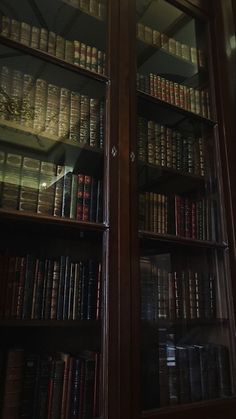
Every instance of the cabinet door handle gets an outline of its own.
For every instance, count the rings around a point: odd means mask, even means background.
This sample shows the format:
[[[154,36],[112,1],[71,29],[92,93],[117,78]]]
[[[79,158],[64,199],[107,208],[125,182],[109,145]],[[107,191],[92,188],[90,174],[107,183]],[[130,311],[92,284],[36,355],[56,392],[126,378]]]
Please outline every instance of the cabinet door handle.
[[[135,154],[136,153],[132,152],[130,154],[130,159],[132,163],[135,161]]]
[[[113,146],[111,150],[111,153],[114,159],[117,155],[117,150],[115,146]]]

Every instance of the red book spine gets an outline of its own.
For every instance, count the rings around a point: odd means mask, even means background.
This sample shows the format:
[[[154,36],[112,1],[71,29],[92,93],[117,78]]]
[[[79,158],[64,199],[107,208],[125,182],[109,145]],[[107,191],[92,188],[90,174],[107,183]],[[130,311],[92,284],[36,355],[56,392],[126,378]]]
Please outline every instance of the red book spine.
[[[80,174],[78,176],[78,184],[77,201],[77,220],[82,220],[83,216],[83,203],[84,185],[84,175]]]

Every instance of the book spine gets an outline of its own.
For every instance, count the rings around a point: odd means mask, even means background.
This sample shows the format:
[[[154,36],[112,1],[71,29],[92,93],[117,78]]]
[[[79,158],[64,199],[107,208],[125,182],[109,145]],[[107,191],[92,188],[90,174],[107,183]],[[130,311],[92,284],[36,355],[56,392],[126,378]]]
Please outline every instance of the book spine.
[[[3,208],[7,208],[18,209],[19,203],[19,197],[21,174],[22,160],[22,156],[14,154],[7,153],[3,176],[2,180],[3,182],[2,188],[1,205]]]
[[[72,172],[66,172],[63,179],[63,188],[62,207],[62,217],[70,217],[71,196],[72,177]]]
[[[64,60],[65,58],[65,39],[62,37],[58,35],[56,37],[56,45],[55,54],[57,58]]]
[[[29,46],[30,45],[31,33],[31,26],[28,24],[24,22],[21,22],[20,27],[20,42],[25,45]]]
[[[34,110],[35,108],[34,117],[34,129],[38,131],[39,132],[44,131],[45,127],[46,114],[46,110],[47,106],[46,107],[47,91],[47,83],[46,81],[41,79],[37,79],[36,81],[35,88],[35,97]]]
[[[79,141],[80,125],[80,109],[81,103],[80,98],[80,94],[77,93],[72,91],[71,93],[70,106],[70,128],[69,139],[72,141]]]
[[[11,19],[11,25],[10,34],[10,38],[15,41],[19,41],[20,37],[20,22],[14,19]]]
[[[70,114],[70,92],[69,90],[65,88],[61,88],[60,90],[59,109],[59,116],[58,133],[60,140],[67,139],[69,138],[69,134]]]
[[[84,183],[83,200],[83,204],[82,221],[90,221],[89,217],[90,213],[91,203],[91,183],[92,179],[91,176],[85,175],[84,178]]]
[[[52,55],[56,55],[56,34],[54,32],[50,31],[48,34],[48,39],[47,52]]]
[[[77,206],[78,185],[78,176],[74,174],[72,174],[71,189],[71,193],[70,210],[70,218],[74,219],[76,218]]]
[[[39,183],[39,179],[40,161],[35,159],[27,158],[29,157],[23,157],[22,171],[21,182],[20,195],[19,210],[24,211],[36,212],[37,208],[38,195]]]
[[[40,28],[36,27],[37,26],[32,26],[31,28],[31,32],[30,47],[34,49],[39,49],[40,32]]]
[[[33,290],[34,281],[35,263],[35,257],[32,255],[27,255],[26,260],[25,277],[24,286],[23,305],[22,318],[25,319],[30,319],[31,317],[32,300]]]
[[[22,72],[17,70],[13,70],[11,80],[11,89],[10,96],[11,94],[10,105],[10,119],[14,121],[20,121],[21,117],[22,99],[23,78],[23,74]]]
[[[74,47],[74,43],[72,41],[66,40],[65,41],[65,61],[66,61],[70,63],[74,63],[74,56],[75,52]]]
[[[76,216],[77,220],[82,220],[83,216],[83,204],[84,186],[84,175],[80,174],[78,176],[78,187],[77,204],[77,212]]]
[[[54,85],[50,84],[48,84],[47,91],[47,102],[46,113],[45,130],[46,132],[56,136],[58,135],[58,131],[59,111],[59,104],[60,92],[60,88]]]
[[[40,27],[39,44],[39,49],[46,52],[48,48],[48,33],[47,29],[41,28]]]
[[[79,142],[81,144],[89,144],[90,124],[90,119],[89,121],[90,113],[90,104],[89,97],[85,95],[81,95],[81,99],[80,116],[80,123]]]
[[[5,383],[3,396],[2,419],[16,418],[19,417],[20,411],[21,386],[23,370],[24,360],[24,354],[22,350],[8,351],[6,370]]]
[[[96,147],[98,146],[99,138],[99,103],[98,99],[94,99],[92,98],[90,99],[90,103],[89,110],[90,108],[89,125],[89,145],[92,147]]]
[[[5,66],[4,65],[1,69],[0,84],[0,119],[5,120],[9,118],[9,108],[11,93],[11,74],[9,68]]]
[[[2,36],[4,36],[8,38],[10,37],[11,21],[9,17],[3,15],[1,18],[1,32],[0,32]]]
[[[58,217],[62,216],[62,210],[63,192],[63,188],[65,171],[65,167],[60,165],[58,165],[56,169],[56,174],[55,191],[54,200],[53,215]]]
[[[55,184],[54,184],[56,168],[55,164],[48,162],[41,162],[40,171],[38,200],[37,207],[37,213],[41,214],[52,215],[54,206],[55,194]]]
[[[31,105],[34,104],[35,98],[35,81],[33,77],[27,74],[24,74],[23,77],[22,101],[21,118],[21,124],[27,127],[31,128],[33,127],[34,117],[34,107]]]

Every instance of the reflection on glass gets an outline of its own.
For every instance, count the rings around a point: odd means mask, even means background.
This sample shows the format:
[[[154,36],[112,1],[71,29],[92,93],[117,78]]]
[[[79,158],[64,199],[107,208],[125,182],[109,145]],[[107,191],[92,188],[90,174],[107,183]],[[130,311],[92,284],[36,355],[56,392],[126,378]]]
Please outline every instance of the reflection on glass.
[[[164,0],[136,0],[137,28],[136,38],[137,66],[137,137],[139,212],[140,262],[141,378],[141,409],[145,410],[224,397],[232,395],[232,378],[230,368],[230,336],[225,279],[224,251],[215,250],[217,243],[222,241],[222,231],[220,217],[215,145],[209,89],[206,34],[204,25]]]
[[[155,252],[148,243],[141,252],[145,254],[140,260],[141,292],[142,369],[141,374],[142,396],[142,409],[149,409],[229,396],[232,394],[231,385],[231,374],[229,364],[229,338],[227,316],[227,308],[223,307],[225,295],[222,290],[224,281],[222,271],[218,279],[214,265],[209,262],[214,257],[214,253],[203,251],[198,253],[191,250],[173,248],[163,248],[161,253]],[[151,388],[155,381],[155,389]]]
[[[100,74],[105,74],[105,70],[106,56],[105,52],[106,46],[106,30],[105,26],[106,4],[104,0],[52,0],[49,2],[45,0],[35,0],[37,1],[25,0],[21,1],[21,8],[19,9],[14,0],[8,0],[7,5],[3,4],[0,5],[1,16],[0,35],[32,48],[40,50],[56,57],[62,60]]]
[[[137,1],[137,65],[138,69],[137,80],[137,88],[142,91],[160,100],[175,106],[197,114],[206,118],[211,118],[211,114],[209,93],[206,76],[206,71],[207,67],[205,46],[202,40],[204,33],[202,26],[193,19],[164,0],[156,1]]]
[[[102,151],[104,143],[104,99],[105,89],[101,83],[81,77],[77,74],[58,68],[56,73],[53,65],[20,53],[9,48],[1,47],[2,55],[9,54],[10,58],[2,60],[0,71],[0,181],[0,206],[5,209],[13,209],[23,211],[28,211],[40,214],[66,217],[81,221],[103,222],[102,210]]]

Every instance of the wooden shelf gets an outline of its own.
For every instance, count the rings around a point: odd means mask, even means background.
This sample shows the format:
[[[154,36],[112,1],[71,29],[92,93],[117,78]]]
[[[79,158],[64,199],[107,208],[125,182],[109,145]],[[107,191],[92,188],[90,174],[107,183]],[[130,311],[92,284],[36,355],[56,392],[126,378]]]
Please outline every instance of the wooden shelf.
[[[44,131],[45,132],[39,132],[33,128],[30,128],[20,124],[15,121],[5,120],[0,120],[0,142],[4,143],[9,144],[15,147],[20,147],[29,149],[47,154],[51,152],[55,147],[62,145],[76,148],[77,149],[83,151],[83,150],[92,153],[97,153],[100,157],[103,153],[103,149],[92,147],[86,144],[78,143],[80,142],[71,141],[67,138],[61,138],[57,136]]]
[[[153,187],[160,193],[171,193],[180,194],[188,192],[189,193],[196,191],[204,191],[205,187],[205,183],[206,179],[202,176],[196,175],[166,167],[142,162],[139,162],[138,166],[139,182],[139,190],[148,190],[149,187],[154,191]]]
[[[0,43],[8,47],[16,49],[28,55],[31,55],[55,65],[74,72],[84,77],[88,77],[99,82],[105,83],[110,79],[106,76],[87,69],[81,67],[68,62],[46,52],[38,49],[34,49],[30,47],[0,35]],[[26,71],[24,66],[24,70],[21,71]]]
[[[189,60],[185,59],[162,48],[159,48],[154,45],[150,44],[137,38],[137,63],[138,71],[143,74],[157,73],[161,75],[179,83],[184,83],[190,87],[199,87],[205,83],[207,74],[205,68],[199,68],[198,65]]]
[[[101,321],[85,320],[29,320],[5,319],[0,321],[0,328],[13,328],[17,327],[24,328],[29,328],[33,327],[40,328],[77,328],[83,329],[84,328],[88,329],[99,328],[101,327]]]
[[[25,228],[27,225],[30,230],[33,226],[36,231],[40,230],[42,233],[44,230],[49,233],[49,229],[52,231],[60,229],[61,234],[64,234],[64,232],[68,232],[70,235],[74,235],[83,238],[84,235],[90,235],[94,236],[101,235],[108,229],[107,225],[101,223],[85,222],[65,218],[43,215],[31,213],[25,211],[23,212],[16,210],[9,210],[0,208],[0,216],[1,230],[3,231],[6,226],[7,231],[11,229],[15,230],[16,226]]]
[[[216,419],[222,419],[228,417],[233,417],[232,413],[236,408],[236,397],[229,397],[227,398],[217,399],[211,400],[207,400],[196,402],[191,402],[188,404],[182,405],[178,405],[152,410],[142,412],[141,418],[150,419],[187,419],[191,416],[192,419],[196,419],[200,417]]]
[[[187,119],[194,121],[200,125],[206,125],[212,127],[217,123],[210,119],[205,118],[202,116],[192,112],[176,106],[169,103],[161,100],[157,98],[138,89],[137,92],[138,98],[141,102],[145,103],[144,112],[149,114],[149,119],[156,116],[160,120],[165,124],[171,127],[175,127]],[[139,112],[143,113],[143,107],[139,105]]]
[[[141,320],[141,325],[144,331],[146,331],[146,328],[152,329],[156,329],[164,327],[170,329],[177,327],[189,328],[194,327],[200,327],[218,326],[216,327],[225,326],[229,327],[229,320],[225,318],[204,318],[186,319],[182,318],[184,319],[177,319],[173,320],[169,319],[159,319],[155,321],[153,321]]]
[[[141,240],[145,241],[168,242],[174,244],[175,244],[200,247],[212,248],[221,249],[226,249],[228,248],[228,244],[224,242],[201,240],[194,239],[171,235],[169,234],[164,235],[164,234],[155,233],[147,231],[139,231],[139,236]]]

